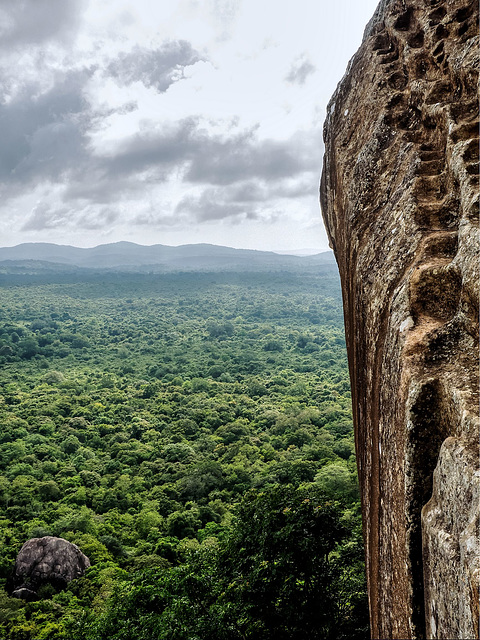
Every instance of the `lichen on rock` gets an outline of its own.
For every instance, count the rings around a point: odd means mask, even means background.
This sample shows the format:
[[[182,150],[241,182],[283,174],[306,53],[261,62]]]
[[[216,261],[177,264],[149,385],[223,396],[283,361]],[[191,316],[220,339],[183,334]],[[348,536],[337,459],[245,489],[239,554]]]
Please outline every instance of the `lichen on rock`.
[[[478,4],[463,0],[382,0],[365,32],[364,39],[330,103],[324,130],[325,152],[321,189],[322,211],[342,279],[359,476],[362,493],[367,571],[373,638],[478,638],[478,589],[480,573],[480,549],[478,531],[480,500],[478,387],[479,236],[478,129]]]

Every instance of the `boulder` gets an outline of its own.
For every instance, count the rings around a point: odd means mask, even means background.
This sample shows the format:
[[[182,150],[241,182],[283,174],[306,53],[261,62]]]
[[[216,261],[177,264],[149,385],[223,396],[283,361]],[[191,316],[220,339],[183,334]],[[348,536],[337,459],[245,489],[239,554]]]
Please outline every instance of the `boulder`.
[[[36,600],[39,588],[45,585],[50,585],[59,590],[65,588],[70,581],[83,575],[90,564],[89,558],[83,554],[77,546],[61,538],[49,536],[31,539],[23,545],[17,557],[13,573],[7,584],[7,590],[14,597],[29,600]]]

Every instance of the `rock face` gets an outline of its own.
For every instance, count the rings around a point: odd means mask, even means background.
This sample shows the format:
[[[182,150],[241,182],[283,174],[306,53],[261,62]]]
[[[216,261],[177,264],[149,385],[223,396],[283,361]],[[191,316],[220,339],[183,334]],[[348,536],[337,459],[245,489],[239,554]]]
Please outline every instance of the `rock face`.
[[[368,584],[373,638],[478,638],[480,555],[478,530],[480,505],[478,382],[479,239],[478,234],[478,3],[471,0],[383,0],[366,30],[362,46],[354,57],[330,104],[324,131],[326,149],[321,189],[322,210],[342,280],[359,474],[362,496]]]
[[[90,565],[90,561],[80,550],[77,546],[61,538],[47,536],[40,538],[34,538],[26,542],[22,547],[17,557],[14,570],[14,574],[10,581],[9,590],[14,597],[30,600],[37,598],[37,591],[42,585],[50,584],[58,589],[65,588],[70,581],[83,575],[85,571]]]

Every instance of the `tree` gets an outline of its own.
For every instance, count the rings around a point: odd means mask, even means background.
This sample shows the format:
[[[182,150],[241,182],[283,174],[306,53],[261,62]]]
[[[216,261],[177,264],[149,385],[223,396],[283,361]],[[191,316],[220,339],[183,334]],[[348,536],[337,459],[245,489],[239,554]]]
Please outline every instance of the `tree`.
[[[317,490],[295,489],[291,487],[273,487],[263,492],[251,491],[242,498],[230,533],[222,543],[197,545],[181,566],[134,574],[119,585],[106,613],[91,629],[87,638],[119,640],[146,638],[189,640],[193,638],[219,640],[304,638],[308,640],[366,640],[368,636],[368,621],[362,561],[362,544],[357,520],[350,511],[345,515],[339,502],[329,500]],[[179,523],[177,515],[172,513],[171,522]]]
[[[339,575],[335,552],[348,533],[341,521],[341,509],[338,502],[327,501],[320,492],[279,486],[260,492],[254,490],[246,494],[238,509],[236,523],[227,545],[224,562],[226,573],[230,574],[237,603],[243,603],[247,614],[245,636],[278,639],[300,637],[308,639],[338,638],[337,582]]]
[[[19,354],[22,359],[31,359],[39,352],[39,348],[38,343],[35,338],[31,337],[23,340],[18,344]]]

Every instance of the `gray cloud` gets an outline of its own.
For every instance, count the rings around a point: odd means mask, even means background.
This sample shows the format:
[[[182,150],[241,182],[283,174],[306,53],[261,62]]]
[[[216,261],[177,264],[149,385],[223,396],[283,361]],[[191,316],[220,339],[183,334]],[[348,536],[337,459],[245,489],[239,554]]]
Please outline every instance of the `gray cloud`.
[[[188,216],[183,216],[180,211],[177,212],[163,209],[161,206],[156,206],[150,205],[146,210],[134,216],[131,221],[134,225],[141,226],[151,226],[174,227],[179,225],[179,223],[186,222],[188,225],[189,220]]]
[[[201,60],[206,60],[194,49],[189,42],[182,40],[165,42],[160,48],[153,50],[136,46],[131,52],[120,54],[118,58],[109,64],[107,70],[109,74],[123,84],[129,84],[139,81],[148,87],[153,87],[160,92],[165,92],[171,85],[184,77],[184,71],[185,67],[192,65]]]
[[[76,169],[77,180],[73,180],[68,187],[68,196],[104,202],[127,191],[143,190],[166,180],[171,173],[182,169],[186,183],[222,186],[239,184],[238,189],[244,191],[246,200],[262,199],[259,186],[253,182],[245,184],[247,180],[269,182],[289,179],[320,167],[320,154],[315,140],[304,134],[298,134],[285,141],[259,140],[254,130],[222,135],[207,134],[199,117],[190,117],[171,124],[165,123],[161,129],[143,131],[128,138],[109,156],[91,157],[82,177]],[[285,185],[285,197],[298,197],[288,195],[287,190],[293,188]]]
[[[151,130],[144,130],[123,141],[117,148],[114,155],[108,159],[108,165],[107,170],[110,175],[127,174],[134,172],[141,172],[149,169],[163,172],[168,169],[172,169],[180,164],[191,161],[199,152],[202,146],[208,143],[208,136],[201,128],[200,118],[196,117],[189,117],[173,123],[164,122],[160,129],[153,126]]]
[[[0,106],[0,133],[3,143],[0,148],[0,184],[9,191],[13,193],[23,185],[33,181],[50,180],[56,182],[60,181],[65,172],[81,162],[86,155],[87,131],[92,127],[95,117],[83,95],[84,88],[94,70],[84,70],[63,74],[59,73],[52,88],[40,94],[38,85],[27,85],[9,102]]]
[[[193,116],[172,122],[162,121],[143,124],[139,131],[104,150],[98,145],[93,149],[91,138],[109,115],[126,113],[136,107],[131,103],[114,109],[95,110],[87,98],[92,77],[103,72],[100,66],[53,73],[47,89],[34,80],[19,86],[14,96],[0,105],[0,190],[4,205],[10,199],[38,190],[41,199],[23,224],[23,231],[39,231],[60,228],[105,229],[122,217],[136,224],[176,225],[179,220],[199,222],[226,219],[233,221],[265,218],[265,202],[284,198],[300,198],[318,189],[316,174],[320,167],[321,141],[308,133],[299,132],[285,140],[260,139],[257,127],[241,130],[237,122],[224,123],[225,133],[218,133],[220,123],[206,123],[200,116]],[[137,77],[159,89],[174,80],[175,59],[180,66],[195,59],[196,53],[185,43],[168,44],[147,54],[142,49],[121,82]],[[185,189],[194,188],[198,195],[185,195],[179,203],[152,205],[152,199],[159,200],[157,187],[172,177],[183,180]],[[123,203],[132,201],[134,209],[126,213]],[[153,71],[150,66],[154,58],[163,62]],[[153,75],[141,76],[149,70]]]
[[[56,39],[63,41],[78,27],[81,12],[85,0],[2,0],[0,8],[0,49],[10,49],[28,45],[37,45],[49,40]]]
[[[257,219],[259,215],[257,210],[253,203],[246,204],[232,201],[228,199],[228,194],[222,188],[210,188],[204,190],[202,194],[198,197],[187,196],[180,201],[175,210],[176,213],[186,213],[195,218],[196,221],[200,222],[229,219],[241,217],[251,219]]]
[[[274,199],[284,198],[293,199],[316,193],[318,190],[318,176],[316,172],[312,172],[300,177],[287,180],[279,180],[271,182],[262,181],[255,179],[246,181],[239,184],[223,187],[221,191],[224,199],[230,202],[246,203],[255,202],[265,202]]]
[[[277,197],[293,199],[310,195],[318,195],[319,189],[319,171],[313,171],[304,178],[301,178],[290,183],[283,183],[271,194]]]
[[[318,176],[312,173],[308,179],[304,178],[293,180],[290,184],[280,181],[268,184],[255,179],[238,184],[218,187],[209,187],[204,189],[200,196],[185,196],[178,204],[175,210],[177,214],[187,213],[199,222],[206,221],[232,219],[265,219],[264,204],[285,198],[297,198],[306,196],[318,191]]]
[[[95,158],[89,148],[90,135],[114,110],[95,112],[85,98],[87,85],[99,66],[64,72],[59,71],[54,74],[47,90],[43,89],[39,81],[26,82],[18,87],[14,96],[0,104],[0,134],[2,141],[0,148],[0,184],[3,188],[3,198],[14,194],[26,184],[43,180],[68,183],[73,193],[90,190],[92,198],[105,196],[109,182],[113,181],[112,188],[118,189],[119,174],[137,174],[147,169],[154,171],[159,164],[172,165],[178,162],[185,148],[174,149],[172,145],[179,143],[178,133],[167,132],[149,144],[148,137],[130,140],[128,149],[121,148],[114,158]],[[147,84],[155,83],[158,90],[176,81],[178,70],[200,58],[187,42],[169,42],[155,51],[134,50],[126,62],[124,79],[137,77]],[[123,114],[135,108],[134,103],[117,108],[116,113]],[[180,137],[188,136],[188,124],[181,127]],[[157,170],[155,174],[158,180],[162,179]]]
[[[33,209],[30,216],[22,227],[22,230],[42,230],[55,228],[65,223],[69,211],[68,207],[53,207],[49,204],[45,202],[39,202]]]
[[[223,192],[227,195],[227,199],[233,202],[249,203],[266,201],[269,196],[269,191],[266,187],[266,185],[257,180],[250,180],[231,187],[224,188]]]
[[[78,211],[71,207],[66,205],[54,205],[46,201],[43,201],[36,204],[29,217],[21,228],[24,231],[34,230],[35,231],[42,231],[50,229],[63,228],[70,227],[93,230],[98,229],[104,229],[117,220],[119,216],[118,212],[109,207],[105,207],[87,206],[85,209]]]
[[[307,77],[316,71],[316,67],[307,59],[303,55],[292,64],[292,65],[288,73],[285,77],[285,79],[288,83],[302,85],[306,82]]]
[[[75,225],[80,228],[94,230],[102,230],[110,226],[119,219],[119,212],[108,206],[98,208],[96,207],[89,207],[86,211],[82,212],[78,218],[74,219]]]
[[[313,141],[300,133],[285,141],[261,140],[257,138],[255,129],[226,138],[220,139],[209,138],[206,142],[202,153],[195,156],[186,175],[186,179],[192,182],[207,183],[221,185],[229,184],[251,178],[262,178],[266,180],[274,180],[294,176],[315,166],[317,154]]]

